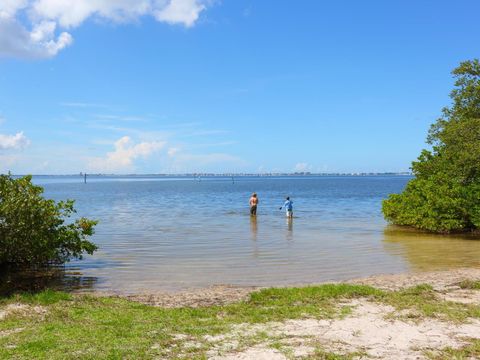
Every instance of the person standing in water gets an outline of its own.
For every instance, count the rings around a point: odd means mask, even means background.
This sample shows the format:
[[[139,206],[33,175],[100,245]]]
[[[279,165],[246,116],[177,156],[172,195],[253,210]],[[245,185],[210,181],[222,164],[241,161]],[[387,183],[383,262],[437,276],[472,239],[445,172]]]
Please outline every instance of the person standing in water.
[[[253,193],[249,201],[250,209],[250,215],[252,216],[256,216],[258,201],[259,203],[258,198],[256,193]]]
[[[289,219],[293,218],[293,203],[290,199],[290,197],[286,197],[286,200],[284,204],[280,209],[285,208],[286,210],[286,215]]]

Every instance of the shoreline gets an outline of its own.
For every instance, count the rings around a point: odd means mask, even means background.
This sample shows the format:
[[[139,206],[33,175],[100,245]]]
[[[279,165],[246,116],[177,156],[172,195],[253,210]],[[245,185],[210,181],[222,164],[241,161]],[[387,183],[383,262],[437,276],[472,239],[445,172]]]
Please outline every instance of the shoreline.
[[[282,289],[297,288],[319,286],[327,284],[344,284],[367,285],[383,290],[396,291],[422,284],[430,284],[435,291],[442,292],[457,287],[459,283],[466,279],[480,281],[480,267],[478,268],[463,268],[437,271],[417,272],[408,272],[396,274],[381,274],[347,280],[305,284],[300,283],[292,285],[278,286],[239,286],[224,284],[198,288],[175,291],[163,291],[141,292],[134,294],[121,294],[110,292],[98,291],[79,293],[102,297],[117,297],[152,306],[169,308],[188,307],[201,307],[219,305],[225,305],[245,300],[254,292],[269,288]]]
[[[28,359],[33,358],[64,359],[66,355],[72,358],[204,359],[220,360],[395,359],[480,359],[480,267],[432,272],[378,275],[334,283],[314,284],[296,287],[254,288],[219,286],[176,293],[154,293],[122,296],[103,293],[67,293],[48,290],[35,294],[18,294],[14,297],[0,299],[0,358]]]

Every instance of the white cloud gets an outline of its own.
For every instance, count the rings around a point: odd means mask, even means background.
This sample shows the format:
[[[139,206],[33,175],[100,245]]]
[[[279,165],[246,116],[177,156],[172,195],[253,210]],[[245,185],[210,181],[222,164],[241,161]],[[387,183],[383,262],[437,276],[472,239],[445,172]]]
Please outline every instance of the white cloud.
[[[30,144],[30,140],[22,133],[24,132],[20,132],[14,135],[8,135],[0,134],[0,150],[8,150],[12,149],[14,150],[18,150],[22,149],[26,147]]]
[[[294,171],[297,172],[306,172],[311,171],[312,167],[308,163],[302,162],[295,164]]]
[[[196,23],[200,15],[206,8],[210,0],[0,0],[0,57],[37,58],[52,57],[73,42],[73,36],[68,32],[58,32],[58,28],[71,29],[79,26],[89,18],[94,18],[117,22],[125,22],[134,21],[143,16],[153,16],[157,21],[191,27]]]
[[[37,58],[46,58],[54,56],[60,51],[72,43],[73,39],[69,33],[63,32],[56,36],[55,34],[56,24],[53,22],[41,22],[35,25],[30,32],[19,22],[14,18],[0,16],[0,57]]]
[[[18,11],[26,7],[29,1],[25,0],[2,0],[0,3],[0,17],[10,17],[14,16],[17,12]]]
[[[79,26],[89,17],[94,16],[118,22],[132,20],[140,16],[148,14],[152,9],[152,0],[51,0],[35,0],[31,2],[30,13],[33,18],[48,19],[58,22],[62,27],[71,28]]]
[[[159,21],[163,21],[172,24],[182,24],[188,27],[193,26],[198,19],[200,13],[207,7],[198,0],[170,0],[166,6],[154,12],[154,17]]]
[[[152,15],[159,21],[171,24],[180,24],[188,27],[193,26],[198,19],[200,14],[206,7],[206,0],[74,0],[35,0],[30,2],[30,11],[31,17],[39,19],[46,19],[58,22],[62,27],[69,28],[77,27],[90,17],[94,16],[117,22],[122,22],[131,21],[145,15]]]
[[[163,148],[167,144],[163,141],[147,142],[142,142],[134,145],[130,137],[125,136],[115,142],[114,145],[115,150],[107,153],[105,157],[99,157],[91,159],[89,166],[90,170],[102,172],[112,172],[134,170],[134,160],[141,158],[146,158]]]
[[[167,154],[170,157],[176,156],[174,155],[177,154],[180,149],[175,147],[172,147],[168,149]]]

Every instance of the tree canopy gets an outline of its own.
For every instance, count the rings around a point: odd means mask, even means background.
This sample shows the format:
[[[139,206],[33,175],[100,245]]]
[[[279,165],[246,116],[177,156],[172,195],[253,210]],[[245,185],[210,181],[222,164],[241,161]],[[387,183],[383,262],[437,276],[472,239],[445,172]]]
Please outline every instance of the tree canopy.
[[[431,146],[431,150],[423,150],[417,160],[412,163],[412,170],[415,178],[410,181],[402,193],[390,195],[383,203],[382,209],[385,217],[391,223],[410,226],[425,230],[444,233],[462,231],[471,231],[480,228],[480,61],[477,59],[463,62],[452,72],[455,79],[455,86],[450,95],[452,104],[442,110],[442,115],[431,127],[426,141]]]
[[[0,265],[27,266],[40,266],[52,264],[60,264],[75,258],[81,258],[84,252],[91,254],[97,249],[96,245],[86,239],[94,233],[94,227],[97,222],[83,217],[73,221],[68,220],[75,213],[74,201],[70,200],[57,202],[43,197],[43,188],[32,184],[30,176],[16,179],[9,175],[0,175]]]

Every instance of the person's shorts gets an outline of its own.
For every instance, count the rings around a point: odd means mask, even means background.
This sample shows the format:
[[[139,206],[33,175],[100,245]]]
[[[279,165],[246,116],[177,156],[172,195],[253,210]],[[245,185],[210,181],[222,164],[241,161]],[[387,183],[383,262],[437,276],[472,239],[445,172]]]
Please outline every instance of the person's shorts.
[[[286,212],[286,216],[289,217],[293,217],[293,210],[287,210]]]
[[[252,215],[256,215],[257,209],[257,205],[254,205],[250,207],[250,214]]]

